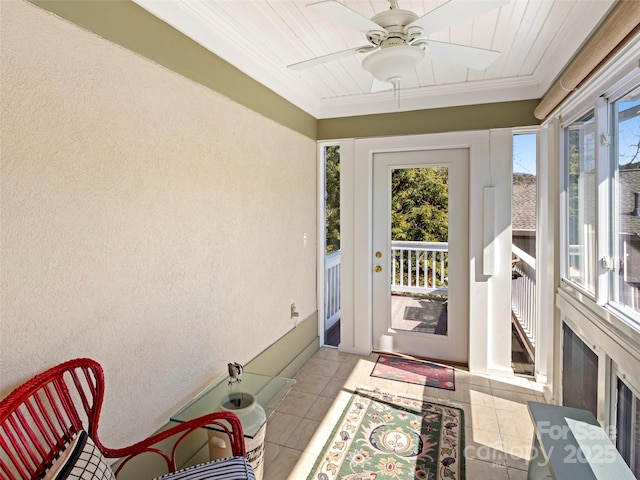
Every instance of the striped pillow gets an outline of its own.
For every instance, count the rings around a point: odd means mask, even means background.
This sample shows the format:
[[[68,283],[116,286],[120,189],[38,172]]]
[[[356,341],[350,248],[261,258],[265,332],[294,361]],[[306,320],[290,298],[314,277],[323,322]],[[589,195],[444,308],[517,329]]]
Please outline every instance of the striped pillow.
[[[202,480],[206,479],[227,480],[256,480],[255,476],[250,463],[245,457],[236,456],[212,461],[184,469],[173,473],[168,473],[153,480]]]

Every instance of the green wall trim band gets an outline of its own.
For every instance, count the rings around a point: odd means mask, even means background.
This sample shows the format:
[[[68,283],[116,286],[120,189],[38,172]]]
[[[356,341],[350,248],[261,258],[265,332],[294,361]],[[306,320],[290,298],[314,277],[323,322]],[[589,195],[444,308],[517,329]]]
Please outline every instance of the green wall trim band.
[[[317,138],[317,120],[186,36],[130,0],[28,0],[34,4],[86,29],[202,85],[218,92],[238,103],[272,120],[314,140]]]
[[[540,101],[538,99],[441,108],[425,110],[325,119],[319,120],[318,131],[318,140],[328,140],[344,138],[355,138],[436,133],[455,131],[484,130],[499,128],[508,128],[538,125],[540,121],[534,117],[533,111]]]
[[[204,86],[211,89],[260,114],[313,140],[320,140],[437,133],[452,131],[481,130],[539,125],[540,121],[533,115],[538,99],[369,115],[324,119],[318,120],[289,102],[130,0],[28,0],[32,3]]]

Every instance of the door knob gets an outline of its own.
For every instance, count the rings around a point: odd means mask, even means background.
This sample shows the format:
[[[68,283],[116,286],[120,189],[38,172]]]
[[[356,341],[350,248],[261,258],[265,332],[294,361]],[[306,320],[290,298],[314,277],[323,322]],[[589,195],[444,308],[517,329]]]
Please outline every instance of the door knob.
[[[380,272],[382,271],[382,267],[378,265],[376,266],[375,267],[375,272]]]

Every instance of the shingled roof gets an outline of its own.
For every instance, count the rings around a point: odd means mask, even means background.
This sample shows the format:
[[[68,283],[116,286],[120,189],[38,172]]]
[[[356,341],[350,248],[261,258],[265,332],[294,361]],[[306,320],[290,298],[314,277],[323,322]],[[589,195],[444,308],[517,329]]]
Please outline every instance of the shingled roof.
[[[512,230],[536,230],[536,182],[530,182],[524,183],[514,182],[512,192]]]
[[[640,169],[636,166],[620,167],[619,174],[619,228],[621,233],[630,234],[640,234],[640,217],[636,217],[631,214],[635,206],[633,193],[640,192]],[[519,182],[515,181],[512,188],[512,230],[536,230],[536,182]],[[583,193],[589,201],[594,202],[595,200],[593,179],[584,183],[586,189]],[[587,208],[586,213],[592,216],[596,207],[592,205]],[[593,175],[589,173],[584,175]]]
[[[632,215],[635,205],[634,193],[640,193],[640,169],[636,164],[619,168],[619,204],[620,208],[619,221],[619,227],[620,233],[633,234],[637,235],[640,231],[640,217],[636,217]]]

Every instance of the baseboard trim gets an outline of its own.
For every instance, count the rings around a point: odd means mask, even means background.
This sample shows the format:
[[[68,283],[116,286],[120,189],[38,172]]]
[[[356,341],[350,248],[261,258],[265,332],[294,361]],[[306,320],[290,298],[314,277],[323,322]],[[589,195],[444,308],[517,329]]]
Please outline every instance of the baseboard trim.
[[[319,348],[318,323],[318,315],[317,310],[301,322],[273,344],[260,353],[244,366],[246,372],[271,376],[292,377]]]

